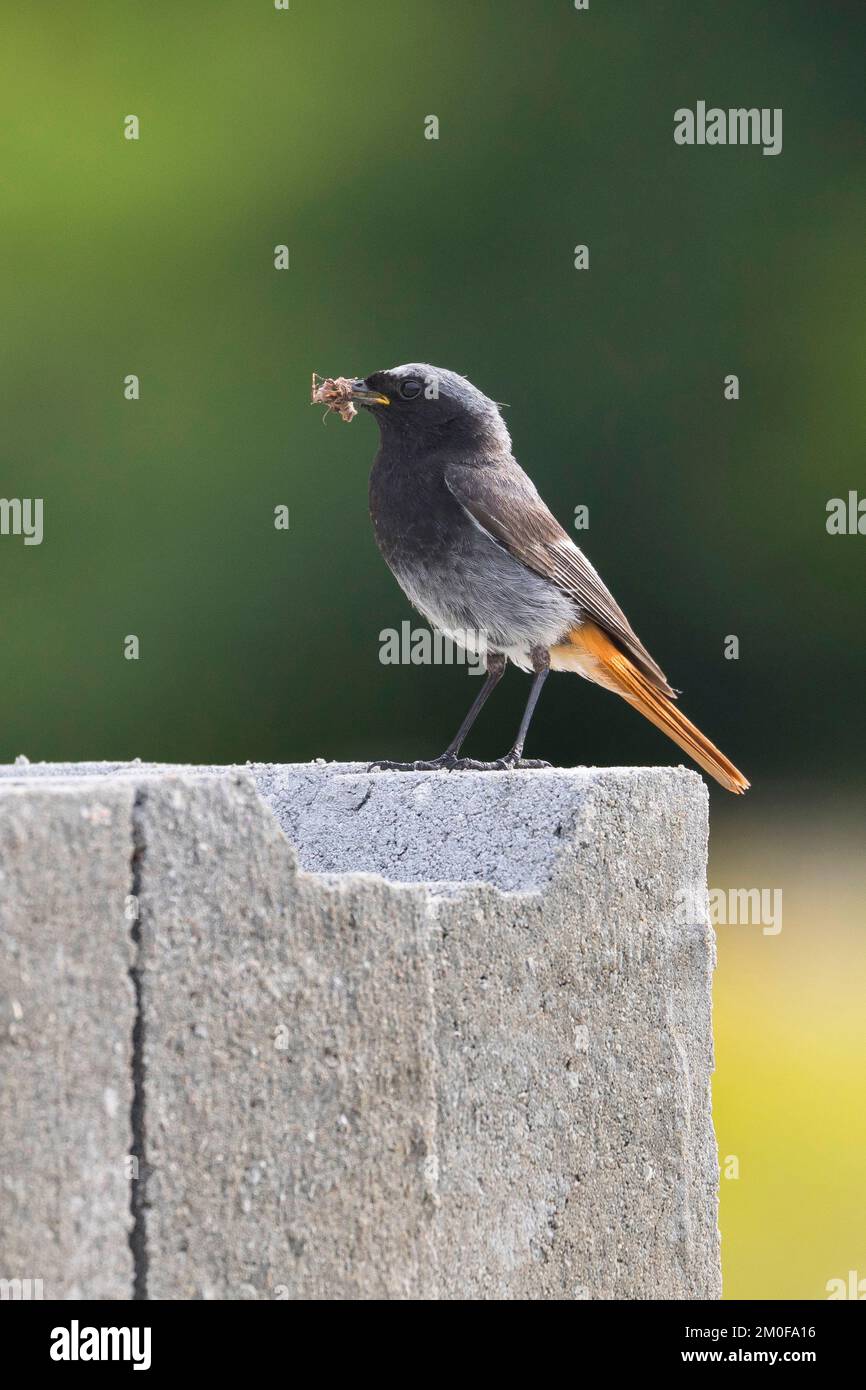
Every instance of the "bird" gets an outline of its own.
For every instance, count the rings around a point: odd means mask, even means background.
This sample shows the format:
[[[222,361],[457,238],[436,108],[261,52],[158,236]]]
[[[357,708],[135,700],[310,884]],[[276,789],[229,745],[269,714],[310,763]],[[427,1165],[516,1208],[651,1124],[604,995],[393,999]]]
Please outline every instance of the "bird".
[[[677,693],[637,635],[592,564],[552,514],[512,452],[512,441],[499,405],[460,374],[424,363],[409,363],[363,377],[330,378],[314,397],[350,419],[359,408],[375,417],[381,438],[368,482],[370,514],[379,550],[410,602],[435,628],[486,659],[486,678],[453,740],[439,757],[408,762],[379,759],[370,769],[400,771],[531,769],[550,766],[541,759],[523,759],[526,736],[548,672],[572,672],[619,695],[667,735],[707,773],[731,793],[742,794],[751,785],[740,771],[677,707]],[[460,756],[464,741],[509,662],[533,676],[528,698],[513,745],[503,757],[487,762]]]

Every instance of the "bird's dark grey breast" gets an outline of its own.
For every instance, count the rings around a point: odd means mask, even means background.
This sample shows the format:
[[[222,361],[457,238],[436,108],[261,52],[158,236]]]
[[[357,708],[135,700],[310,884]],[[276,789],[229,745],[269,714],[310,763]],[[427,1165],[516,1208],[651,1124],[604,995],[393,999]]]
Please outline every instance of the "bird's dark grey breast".
[[[410,601],[437,627],[452,634],[468,630],[483,630],[489,648],[508,651],[519,663],[532,645],[554,645],[575,621],[575,606],[554,584],[524,566],[477,525],[449,490],[444,477],[447,458],[394,457],[379,451],[370,478],[370,510],[377,542],[385,559]]]

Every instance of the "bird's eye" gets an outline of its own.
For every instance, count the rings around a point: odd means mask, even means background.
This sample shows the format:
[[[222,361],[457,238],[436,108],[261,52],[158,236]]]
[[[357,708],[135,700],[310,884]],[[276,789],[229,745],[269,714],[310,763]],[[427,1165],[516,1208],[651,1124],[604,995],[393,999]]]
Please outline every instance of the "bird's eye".
[[[400,394],[403,399],[409,400],[417,398],[423,390],[423,383],[416,378],[410,378],[400,384]]]

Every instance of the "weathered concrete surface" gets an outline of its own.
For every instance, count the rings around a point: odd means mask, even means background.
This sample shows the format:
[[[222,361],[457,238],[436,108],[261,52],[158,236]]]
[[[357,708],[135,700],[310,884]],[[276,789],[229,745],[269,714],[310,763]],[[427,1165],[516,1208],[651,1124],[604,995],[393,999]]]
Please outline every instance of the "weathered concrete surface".
[[[106,781],[70,784],[60,781],[38,785],[0,784],[0,1280],[41,1280],[44,1298],[128,1298],[133,1265],[128,1236],[131,1219],[127,1157],[130,1151],[131,1043],[135,1008],[130,977],[131,945],[124,909],[130,882],[131,787]]]
[[[148,1291],[154,1297],[418,1297],[435,1291],[435,1256],[424,1170],[435,1124],[435,1054],[425,893],[356,878],[331,886],[297,872],[293,853],[248,779],[194,784],[187,778],[154,782],[146,790],[141,811],[145,845],[142,901],[148,1161]]]
[[[705,919],[706,792],[696,774],[669,769],[489,774],[368,774],[359,768],[275,767],[195,771],[87,767],[137,792],[146,1177],[142,1262],[150,1297],[642,1298],[718,1296],[717,1167],[709,1104],[711,935]],[[298,847],[301,864],[258,796],[258,788]],[[51,768],[5,770],[35,780]]]
[[[504,890],[531,890],[545,886],[586,799],[603,786],[628,800],[635,785],[652,785],[659,810],[671,818],[675,834],[693,808],[679,809],[687,784],[703,806],[704,827],[691,850],[706,856],[706,799],[699,776],[683,768],[555,769],[495,774],[369,773],[363,764],[316,763],[309,764],[247,764],[242,767],[194,767],[166,764],[108,763],[0,765],[0,781],[85,776],[131,777],[138,783],[151,777],[249,775],[299,856],[301,867],[316,873],[374,873],[398,882],[488,882]]]

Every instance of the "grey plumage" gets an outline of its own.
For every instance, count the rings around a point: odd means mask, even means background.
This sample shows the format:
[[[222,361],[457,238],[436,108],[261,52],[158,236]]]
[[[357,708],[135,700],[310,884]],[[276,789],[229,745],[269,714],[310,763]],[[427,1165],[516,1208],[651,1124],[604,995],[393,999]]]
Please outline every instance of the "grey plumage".
[[[391,406],[374,408],[382,436],[370,479],[370,509],[379,548],[411,602],[436,626],[458,638],[467,629],[483,629],[489,650],[500,651],[522,669],[531,669],[530,653],[534,646],[552,647],[563,640],[574,625],[588,618],[601,624],[660,689],[672,694],[663,673],[643,646],[600,577],[549,511],[533,484],[511,453],[511,438],[497,405],[459,374],[416,362],[365,378],[369,386],[393,398]],[[401,410],[400,383],[418,380],[437,395],[412,398],[414,409]]]

